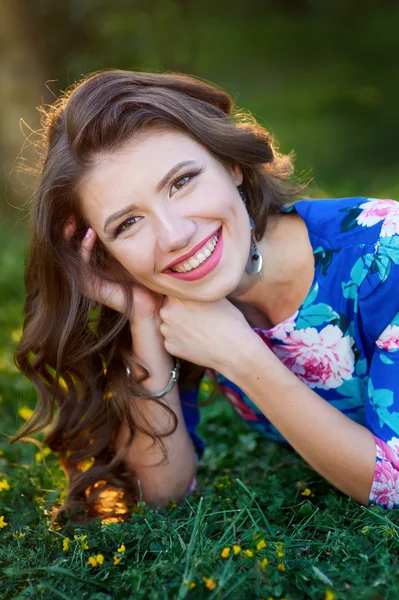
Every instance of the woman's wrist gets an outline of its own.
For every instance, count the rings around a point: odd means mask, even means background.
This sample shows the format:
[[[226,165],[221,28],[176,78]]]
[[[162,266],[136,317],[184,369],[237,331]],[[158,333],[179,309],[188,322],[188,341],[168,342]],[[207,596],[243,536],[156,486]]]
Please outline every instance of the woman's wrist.
[[[260,356],[262,356],[263,364],[265,359],[264,354],[267,349],[263,340],[249,327],[243,330],[235,337],[236,341],[233,346],[229,346],[229,351],[224,358],[222,362],[216,370],[222,374],[228,379],[237,385],[251,377],[256,369]]]
[[[147,379],[142,383],[144,389],[150,393],[155,393],[165,388],[170,379],[171,370],[175,367],[175,360],[166,350],[164,344],[164,339],[157,324],[152,320],[148,318],[141,321],[141,322],[131,326],[132,344],[132,358],[135,363],[148,371],[149,375]],[[134,376],[141,376],[143,372],[141,368],[138,368],[132,372]]]

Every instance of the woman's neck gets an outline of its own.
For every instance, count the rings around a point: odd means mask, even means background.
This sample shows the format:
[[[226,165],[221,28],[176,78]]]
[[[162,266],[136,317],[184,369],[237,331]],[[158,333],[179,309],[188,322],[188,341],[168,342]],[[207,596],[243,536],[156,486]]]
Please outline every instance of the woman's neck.
[[[229,298],[245,314],[252,315],[252,319],[264,323],[256,326],[268,328],[289,318],[301,305],[309,292],[314,276],[314,258],[306,224],[298,214],[292,214],[270,215],[265,234],[261,241],[256,243],[263,258],[262,279],[257,275],[250,275],[245,272],[241,283]]]

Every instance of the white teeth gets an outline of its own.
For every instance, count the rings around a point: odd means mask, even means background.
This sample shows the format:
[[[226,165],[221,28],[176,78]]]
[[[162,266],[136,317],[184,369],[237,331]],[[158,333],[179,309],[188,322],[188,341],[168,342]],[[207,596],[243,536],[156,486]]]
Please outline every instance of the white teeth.
[[[206,258],[205,254],[201,253],[198,253],[196,256],[196,257],[199,262],[200,263],[204,262],[206,259]]]
[[[193,258],[189,260],[189,264],[194,268],[198,266],[199,266],[200,262],[194,258]]]
[[[173,271],[178,272],[187,272],[197,267],[207,259],[212,253],[217,243],[219,237],[219,233],[217,233],[212,240],[207,243],[197,254],[192,257],[186,262],[170,269]]]

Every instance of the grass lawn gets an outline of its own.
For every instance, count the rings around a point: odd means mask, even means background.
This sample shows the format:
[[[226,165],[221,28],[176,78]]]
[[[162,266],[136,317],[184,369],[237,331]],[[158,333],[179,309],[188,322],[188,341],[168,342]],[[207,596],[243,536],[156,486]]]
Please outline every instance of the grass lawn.
[[[60,503],[66,492],[66,481],[55,456],[41,446],[42,435],[33,443],[8,444],[8,437],[22,424],[35,404],[35,391],[13,366],[12,355],[22,323],[24,242],[21,234],[3,229],[0,233],[2,246],[0,257],[0,598],[61,599],[198,599],[310,599],[319,600],[350,599],[399,599],[399,511],[388,512],[378,507],[366,509],[329,486],[292,451],[268,442],[246,425],[223,399],[203,409],[199,433],[205,439],[207,447],[197,473],[197,490],[180,506],[172,504],[166,509],[154,512],[141,503],[128,521],[121,523],[95,523],[77,529],[70,526],[50,529],[52,507]]]

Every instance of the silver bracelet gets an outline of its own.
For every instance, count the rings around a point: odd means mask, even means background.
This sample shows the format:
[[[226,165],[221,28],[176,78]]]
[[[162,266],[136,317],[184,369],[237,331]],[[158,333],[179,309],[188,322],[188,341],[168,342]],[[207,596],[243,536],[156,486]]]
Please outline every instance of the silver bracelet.
[[[164,390],[160,392],[153,394],[149,394],[135,393],[135,396],[146,399],[156,399],[161,398],[167,394],[172,388],[175,382],[177,382],[179,378],[179,373],[181,365],[181,360],[177,357],[175,367],[171,371],[171,376],[169,382]],[[128,375],[130,375],[130,370],[127,366],[126,370]]]

